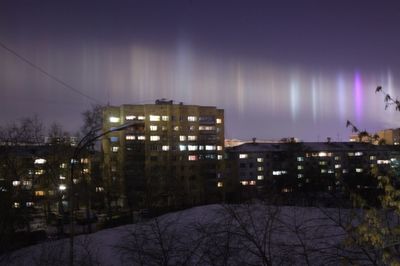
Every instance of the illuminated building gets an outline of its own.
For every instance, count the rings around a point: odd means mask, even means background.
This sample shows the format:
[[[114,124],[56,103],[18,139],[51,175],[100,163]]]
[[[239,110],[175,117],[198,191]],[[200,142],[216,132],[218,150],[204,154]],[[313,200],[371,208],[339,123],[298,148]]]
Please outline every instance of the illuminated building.
[[[400,158],[400,150],[397,146],[382,145],[373,145],[369,143],[357,142],[311,142],[289,143],[258,143],[254,142],[226,149],[228,157],[225,176],[230,178],[231,187],[227,188],[227,193],[232,192],[233,196],[242,193],[241,197],[266,197],[279,194],[286,203],[297,204],[302,196],[306,195],[310,199],[333,193],[337,195],[343,192],[344,187],[360,191],[366,194],[376,195],[378,188],[377,177],[372,175],[373,170],[377,175],[383,175],[398,165]]]
[[[104,157],[104,175],[111,205],[125,207],[127,203],[133,208],[144,208],[162,206],[180,206],[197,204],[215,201],[214,197],[223,185],[220,181],[222,169],[222,162],[224,151],[224,111],[215,107],[175,104],[171,101],[157,100],[155,104],[110,106],[104,108],[103,131],[130,122],[135,125],[123,131],[110,133],[102,141],[102,146]]]
[[[42,219],[44,226],[46,219],[48,223],[51,215],[55,220],[55,215],[61,215],[68,210],[67,196],[70,188],[71,163],[77,164],[74,173],[74,180],[76,195],[75,203],[81,207],[86,206],[89,196],[92,203],[91,208],[101,208],[104,201],[101,191],[103,190],[98,169],[100,168],[98,157],[99,153],[89,156],[84,151],[79,161],[72,161],[71,157],[75,149],[69,142],[50,141],[46,143],[28,144],[22,143],[15,145],[5,143],[0,146],[0,196],[3,200],[3,206],[8,206],[16,209],[28,217],[34,216],[38,219]],[[36,230],[39,228],[31,228],[31,230]],[[28,218],[27,223],[32,222]]]

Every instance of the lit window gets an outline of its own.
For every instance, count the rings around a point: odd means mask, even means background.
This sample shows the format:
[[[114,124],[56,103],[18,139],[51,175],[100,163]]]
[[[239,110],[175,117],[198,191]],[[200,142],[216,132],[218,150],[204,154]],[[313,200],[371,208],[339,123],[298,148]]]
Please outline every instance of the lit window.
[[[347,169],[343,169],[342,172],[343,173],[345,174],[349,172],[348,171]]]
[[[370,156],[370,160],[376,160],[376,156]]]
[[[339,164],[335,164],[335,169],[337,169],[341,168],[341,165]]]
[[[179,150],[181,151],[185,151],[186,149],[186,145],[179,145]]]
[[[262,175],[258,175],[257,178],[257,180],[263,180],[264,178],[264,176]]]
[[[150,125],[150,131],[157,131],[158,128],[157,125]]]
[[[239,154],[239,159],[244,159],[248,158],[248,154]]]
[[[174,126],[173,129],[175,131],[179,131],[179,126]]]
[[[89,173],[89,169],[88,168],[84,168],[83,171],[83,173],[87,173],[85,174]]]
[[[126,135],[126,140],[135,140],[135,136],[133,135]]]
[[[20,181],[16,180],[12,182],[12,185],[15,186],[19,186],[20,185]]]
[[[303,168],[303,166],[302,165],[298,165],[297,168],[298,170],[302,170]]]
[[[319,165],[327,165],[327,162],[325,161],[321,161],[320,160]]]
[[[113,137],[110,137],[110,141],[113,142],[118,142],[119,138],[115,136],[111,136]]]
[[[162,148],[163,151],[169,151],[169,145],[163,145]]]
[[[16,202],[14,202],[13,207],[15,208],[19,208],[20,207],[20,203]]]
[[[257,171],[263,171],[264,169],[264,167],[260,166],[261,167],[257,167]]]
[[[354,154],[353,152],[349,152],[348,155],[349,156],[351,157],[355,155]]]
[[[329,174],[333,174],[335,172],[331,169],[329,169],[328,172]]]
[[[152,136],[150,136],[150,141],[159,141],[160,140],[160,136],[154,135]]]
[[[26,207],[32,207],[34,204],[34,202],[26,202]]]
[[[158,115],[150,115],[149,118],[150,121],[160,121],[160,116]]]
[[[59,178],[61,180],[65,180],[67,178],[64,176],[60,175]]]
[[[112,152],[118,152],[119,148],[120,147],[113,146],[112,148]]]
[[[215,130],[215,126],[199,126],[199,130],[202,131],[208,131]]]
[[[361,152],[355,152],[355,156],[362,156],[364,154]]]
[[[197,138],[197,136],[189,135],[188,138],[189,141],[195,141]]]
[[[145,140],[145,136],[141,135],[142,136],[138,136],[137,139],[140,140]]]
[[[255,180],[251,180],[249,183],[249,185],[256,185],[256,181]]]
[[[325,169],[321,169],[321,173],[326,173],[328,171]]]
[[[126,118],[126,120],[135,120],[136,118],[136,116],[132,115],[127,115]]]
[[[87,158],[81,158],[81,163],[84,164],[88,164],[89,163],[89,159]]]
[[[260,157],[258,159],[257,157],[257,162],[261,163],[262,161],[263,163],[264,159]]]
[[[35,196],[44,196],[45,192],[44,194],[44,191],[35,191]]]
[[[96,192],[100,192],[104,191],[104,188],[102,187],[97,187],[95,188]]]
[[[391,162],[388,160],[377,160],[377,164],[388,164]]]
[[[363,169],[361,168],[357,168],[354,170],[358,173],[364,172],[363,171]]]
[[[120,122],[120,118],[115,116],[111,116],[109,119],[110,122],[112,123],[116,123]]]
[[[216,149],[215,145],[207,145],[205,146],[205,150],[211,151],[209,150],[215,150]]]
[[[23,181],[23,186],[27,187],[31,187],[32,185],[32,181],[28,180],[24,180],[26,181]]]
[[[221,155],[217,155],[217,159],[220,160],[224,159],[223,158],[223,156]]]
[[[325,152],[319,152],[318,155],[320,157],[326,157],[327,155],[327,153]]]
[[[59,190],[62,191],[66,190],[66,185],[62,184],[59,185]]]
[[[65,163],[61,163],[60,166],[60,168],[65,169],[67,166],[67,164]]]
[[[37,159],[35,159],[34,164],[45,164],[46,162],[46,160],[41,158]]]
[[[197,160],[197,156],[195,155],[189,155],[188,158],[189,161],[193,161]]]
[[[162,121],[169,121],[169,116],[163,115],[162,117]]]
[[[272,174],[275,175],[282,175],[282,171],[273,171]]]
[[[204,145],[199,145],[199,150],[204,150]]]
[[[38,169],[40,170],[36,170],[35,173],[36,175],[40,175],[44,174],[44,170],[42,169]]]
[[[305,176],[301,173],[300,173],[296,176],[300,179],[304,177]]]
[[[136,119],[141,120],[145,120],[145,116],[138,116],[138,118]]]
[[[186,136],[182,135],[179,137],[180,141],[185,141],[186,140]]]
[[[223,182],[217,182],[217,187],[223,187]]]
[[[304,161],[304,157],[297,157],[297,161],[300,161],[298,162],[303,161]]]
[[[189,151],[194,151],[198,150],[198,146],[196,145],[189,145],[187,146]]]
[[[240,183],[245,186],[248,185],[248,181],[241,181]]]
[[[216,122],[217,124],[221,124],[222,123],[222,119],[220,118],[216,118]]]
[[[197,117],[195,116],[188,116],[188,120],[189,122],[193,122],[197,121]]]
[[[190,132],[191,131],[195,131],[196,129],[196,127],[192,125],[192,126],[189,127]]]
[[[335,158],[333,158],[337,161],[341,159],[340,158],[339,156],[335,156]]]
[[[224,148],[222,146],[218,145],[217,148],[218,151],[220,151]]]

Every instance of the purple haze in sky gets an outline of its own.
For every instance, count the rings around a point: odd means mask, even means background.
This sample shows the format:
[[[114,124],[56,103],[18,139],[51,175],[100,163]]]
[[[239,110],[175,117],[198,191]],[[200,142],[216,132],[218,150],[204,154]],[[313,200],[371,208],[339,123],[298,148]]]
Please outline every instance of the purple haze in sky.
[[[153,103],[155,99],[166,98],[187,104],[212,105],[225,109],[226,138],[241,138],[278,139],[284,137],[296,137],[306,140],[322,141],[329,137],[335,140],[347,140],[351,132],[345,126],[348,119],[362,130],[375,131],[383,128],[398,127],[399,114],[393,110],[384,110],[383,95],[375,94],[375,88],[379,85],[394,96],[399,96],[398,79],[400,67],[400,37],[398,31],[400,8],[396,1],[380,4],[374,1],[305,1],[301,3],[288,1],[233,1],[129,1],[117,3],[98,1],[73,2],[69,1],[21,1],[2,1],[0,12],[0,42],[91,98],[86,98],[47,77],[5,49],[0,48],[0,125],[36,113],[47,123],[58,120],[67,130],[76,131],[82,123],[80,114],[94,103],[115,105]]]

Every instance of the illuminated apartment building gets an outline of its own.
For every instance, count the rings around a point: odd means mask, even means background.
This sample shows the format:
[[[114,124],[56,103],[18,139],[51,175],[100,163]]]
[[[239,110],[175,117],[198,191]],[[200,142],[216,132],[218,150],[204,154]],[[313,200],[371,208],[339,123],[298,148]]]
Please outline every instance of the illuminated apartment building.
[[[382,145],[373,145],[369,143],[355,142],[321,142],[287,143],[254,143],[245,144],[227,149],[228,159],[226,176],[230,178],[231,187],[227,188],[227,194],[231,190],[236,195],[242,193],[244,198],[257,196],[264,197],[272,194],[279,195],[287,203],[296,204],[302,196],[321,197],[321,195],[334,194],[339,195],[345,187],[359,191],[365,194],[375,195],[378,191],[377,176],[372,175],[386,175],[394,168],[399,167],[400,157],[400,149],[396,146]]]
[[[128,123],[133,123],[133,126],[125,130],[108,134],[102,141],[102,145],[104,156],[104,175],[111,205],[125,207],[127,203],[133,208],[144,208],[158,206],[183,206],[215,201],[222,184],[219,180],[222,176],[222,162],[224,151],[224,111],[215,107],[175,104],[171,101],[157,100],[155,104],[135,105],[124,105],[116,107],[109,106],[104,109],[103,131]]]

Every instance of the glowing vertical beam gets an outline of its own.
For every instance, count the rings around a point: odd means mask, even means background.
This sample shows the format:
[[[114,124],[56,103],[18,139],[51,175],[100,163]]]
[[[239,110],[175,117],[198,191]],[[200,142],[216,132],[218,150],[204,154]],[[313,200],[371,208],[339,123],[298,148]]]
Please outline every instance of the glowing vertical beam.
[[[393,96],[393,80],[391,70],[389,69],[387,73],[387,87],[386,92],[387,90],[388,94]]]
[[[313,78],[312,81],[312,104],[313,122],[316,123],[317,121],[317,87],[315,78]]]
[[[360,73],[358,71],[355,73],[354,84],[354,95],[355,111],[357,122],[360,123],[362,114],[362,82]]]
[[[346,116],[346,106],[345,87],[345,83],[342,74],[339,74],[337,77],[337,99],[339,110],[339,115],[341,120],[342,120],[346,119],[345,114]]]
[[[291,112],[292,120],[295,120],[297,116],[298,108],[299,96],[298,92],[299,88],[298,83],[296,80],[292,79],[290,81],[290,96],[291,108]]]
[[[241,68],[241,64],[240,63],[237,65],[236,72],[236,93],[237,105],[240,113],[243,113],[244,109],[244,85]]]

